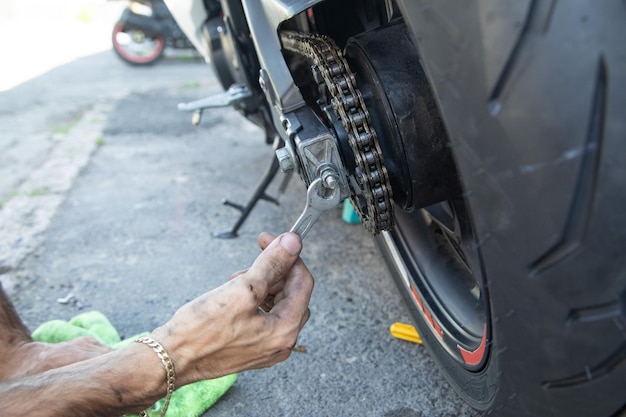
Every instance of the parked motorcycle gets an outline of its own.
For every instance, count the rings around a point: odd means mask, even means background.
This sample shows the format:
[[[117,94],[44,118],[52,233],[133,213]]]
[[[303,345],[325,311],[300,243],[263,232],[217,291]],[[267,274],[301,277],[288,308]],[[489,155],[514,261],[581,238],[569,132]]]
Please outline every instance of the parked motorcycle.
[[[350,198],[363,223],[375,237],[407,301],[424,342],[452,386],[476,409],[499,416],[612,416],[624,410],[626,378],[626,197],[626,146],[624,49],[626,8],[618,1],[485,1],[459,2],[448,0],[221,0],[186,0],[167,3],[183,29],[213,67],[226,93],[180,106],[197,114],[212,106],[230,105],[265,129],[268,142],[278,144],[277,155],[255,195],[261,196],[268,181],[279,170],[297,172],[309,190],[309,213],[323,210],[318,203]]]
[[[114,26],[112,34],[113,49],[120,58],[133,65],[147,65],[152,64],[159,60],[163,55],[165,48],[190,49],[194,48],[171,15],[163,0],[133,0],[123,12],[119,20]]]

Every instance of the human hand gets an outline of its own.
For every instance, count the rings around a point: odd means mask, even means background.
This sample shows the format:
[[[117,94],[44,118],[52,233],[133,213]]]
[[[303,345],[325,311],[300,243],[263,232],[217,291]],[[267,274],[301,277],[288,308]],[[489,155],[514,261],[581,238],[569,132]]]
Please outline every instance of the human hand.
[[[151,336],[162,344],[172,358],[176,368],[178,386],[204,379],[210,379],[248,369],[256,369],[271,366],[288,358],[300,332],[310,315],[308,305],[313,287],[313,278],[300,257],[301,239],[293,233],[287,233],[275,238],[267,233],[259,236],[259,244],[263,251],[249,269],[233,274],[228,282],[181,307],[165,325],[155,330]]]

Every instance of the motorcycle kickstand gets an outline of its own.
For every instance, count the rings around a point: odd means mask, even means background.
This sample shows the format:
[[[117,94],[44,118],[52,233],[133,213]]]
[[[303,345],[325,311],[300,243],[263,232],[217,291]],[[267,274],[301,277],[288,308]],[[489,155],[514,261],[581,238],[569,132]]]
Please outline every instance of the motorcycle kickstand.
[[[239,229],[243,224],[259,200],[264,200],[280,205],[277,199],[266,194],[266,189],[272,181],[279,169],[279,160],[272,154],[272,162],[263,175],[248,203],[244,206],[231,202],[225,199],[221,202],[225,205],[234,208],[240,211],[241,215],[230,230],[221,232],[213,233],[213,237],[227,239],[236,238]],[[279,188],[279,194],[283,193],[291,177],[291,173],[287,173]]]

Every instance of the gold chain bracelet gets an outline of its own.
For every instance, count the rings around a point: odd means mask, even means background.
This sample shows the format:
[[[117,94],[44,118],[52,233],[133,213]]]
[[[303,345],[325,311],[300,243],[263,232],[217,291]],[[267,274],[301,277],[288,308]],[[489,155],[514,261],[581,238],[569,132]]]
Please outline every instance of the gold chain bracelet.
[[[141,337],[135,342],[145,344],[153,349],[164,366],[166,373],[166,384],[167,388],[164,406],[159,416],[164,417],[170,402],[171,396],[175,389],[175,371],[173,362],[167,352],[160,343],[149,337]],[[147,412],[142,410],[139,414],[142,417],[148,417]]]

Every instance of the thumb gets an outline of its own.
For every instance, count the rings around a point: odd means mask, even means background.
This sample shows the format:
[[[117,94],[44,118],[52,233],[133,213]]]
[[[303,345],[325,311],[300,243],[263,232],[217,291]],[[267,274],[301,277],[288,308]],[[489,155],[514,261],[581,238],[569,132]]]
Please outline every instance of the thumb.
[[[298,258],[302,247],[301,241],[299,236],[293,233],[285,233],[272,241],[257,258],[245,275],[250,284],[255,286],[262,285],[263,294],[256,293],[264,298],[268,289],[276,283],[285,278],[292,267]]]

